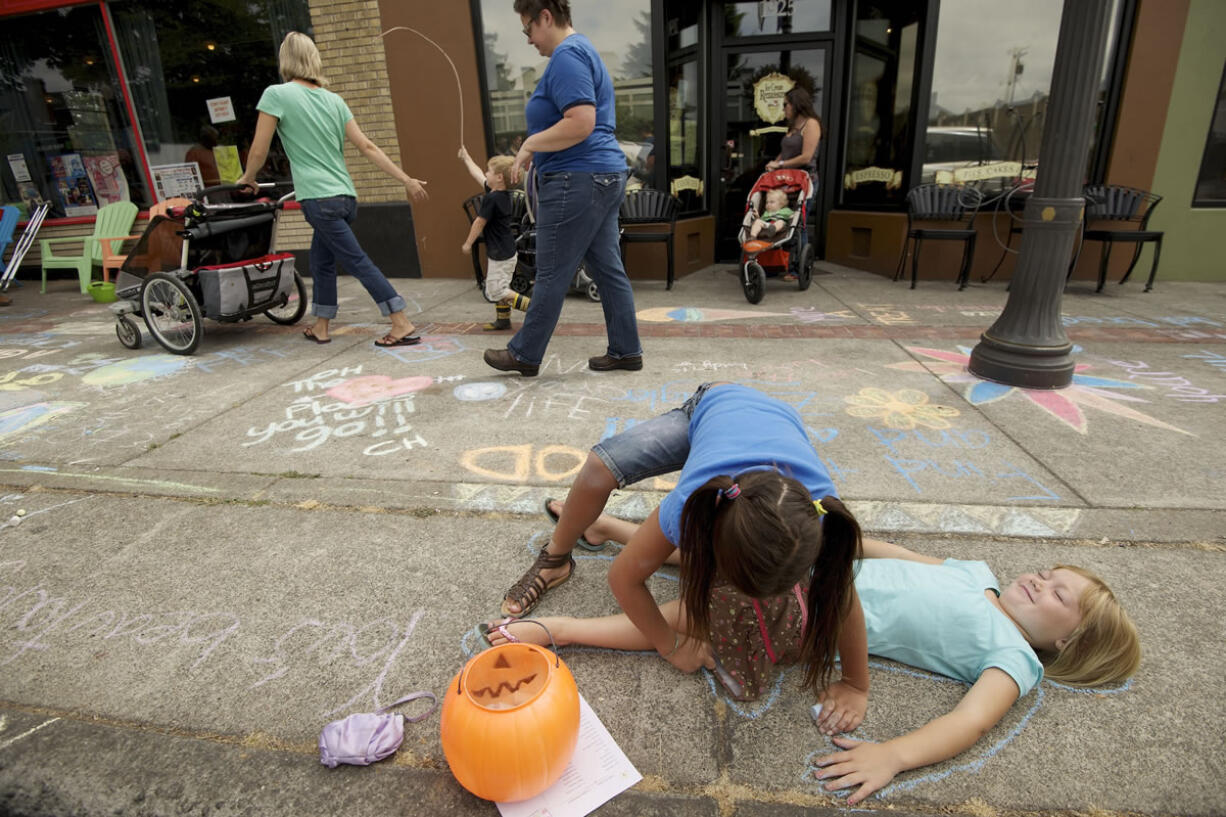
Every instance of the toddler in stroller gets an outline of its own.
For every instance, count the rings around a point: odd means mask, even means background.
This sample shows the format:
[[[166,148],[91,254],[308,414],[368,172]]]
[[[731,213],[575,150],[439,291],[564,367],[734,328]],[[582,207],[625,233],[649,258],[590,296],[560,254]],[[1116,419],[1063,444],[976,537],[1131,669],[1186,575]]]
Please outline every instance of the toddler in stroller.
[[[741,280],[745,296],[750,303],[759,303],[765,294],[765,280],[768,274],[796,281],[799,290],[806,290],[810,284],[813,251],[810,243],[801,239],[807,220],[806,203],[810,196],[812,180],[805,170],[777,170],[762,174],[755,183],[747,199],[746,210],[737,240],[742,245]]]

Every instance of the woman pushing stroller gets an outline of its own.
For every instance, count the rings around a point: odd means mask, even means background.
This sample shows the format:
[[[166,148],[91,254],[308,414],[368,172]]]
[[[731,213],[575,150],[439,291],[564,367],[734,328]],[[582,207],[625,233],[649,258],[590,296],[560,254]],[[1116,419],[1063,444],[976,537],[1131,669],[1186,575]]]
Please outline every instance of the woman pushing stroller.
[[[391,329],[374,344],[385,347],[419,344],[414,325],[405,314],[406,302],[361,248],[351,228],[357,212],[356,193],[344,160],[343,149],[346,138],[379,169],[403,184],[410,201],[418,204],[428,199],[423,182],[409,176],[363,133],[343,99],[326,89],[319,52],[314,42],[305,33],[289,32],[279,50],[279,70],[284,83],[267,87],[257,105],[259,116],[245,172],[237,183],[255,192],[255,177],[265,160],[274,133],[278,133],[289,159],[296,193],[306,219],[314,230],[309,254],[313,281],[312,308],[316,323],[303,333],[305,338],[319,344],[330,343],[330,322],[338,313],[337,262],[361,282],[383,314],[391,319]]]

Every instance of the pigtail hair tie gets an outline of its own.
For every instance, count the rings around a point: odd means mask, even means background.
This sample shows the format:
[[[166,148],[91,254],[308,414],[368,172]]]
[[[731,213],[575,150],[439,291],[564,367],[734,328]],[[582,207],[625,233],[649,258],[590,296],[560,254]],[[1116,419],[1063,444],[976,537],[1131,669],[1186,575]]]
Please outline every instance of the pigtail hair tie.
[[[819,517],[823,516],[828,513],[822,504],[821,500],[816,500],[812,502]]]
[[[721,498],[725,498],[729,500],[734,500],[740,495],[741,491],[738,483],[733,482],[728,488],[718,490]]]

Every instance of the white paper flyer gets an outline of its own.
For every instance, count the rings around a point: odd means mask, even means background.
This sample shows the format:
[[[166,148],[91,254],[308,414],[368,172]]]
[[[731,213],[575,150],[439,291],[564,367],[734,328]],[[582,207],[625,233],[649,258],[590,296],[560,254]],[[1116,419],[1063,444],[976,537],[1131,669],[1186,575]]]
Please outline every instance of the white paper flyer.
[[[580,721],[578,742],[570,763],[557,783],[536,797],[512,803],[496,803],[502,817],[583,817],[643,778],[633,766],[581,694],[580,696]]]

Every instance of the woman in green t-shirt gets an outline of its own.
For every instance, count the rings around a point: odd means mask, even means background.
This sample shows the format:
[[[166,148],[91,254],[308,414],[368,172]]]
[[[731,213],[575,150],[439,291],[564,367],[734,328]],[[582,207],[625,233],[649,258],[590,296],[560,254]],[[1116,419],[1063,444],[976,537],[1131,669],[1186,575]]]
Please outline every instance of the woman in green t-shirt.
[[[391,319],[391,330],[374,343],[382,347],[415,345],[421,340],[404,311],[407,304],[359,245],[350,227],[357,211],[356,194],[344,160],[344,140],[349,139],[368,160],[402,183],[411,202],[426,201],[425,182],[410,177],[361,131],[343,98],[325,89],[320,55],[313,41],[307,35],[290,31],[281,45],[279,56],[280,73],[284,83],[267,87],[258,104],[259,116],[246,170],[238,183],[255,191],[255,175],[264,163],[274,131],[279,134],[290,163],[297,199],[314,232],[310,248],[314,325],[303,333],[306,338],[320,344],[330,342],[329,323],[337,315],[336,261],[361,282],[382,312]]]

